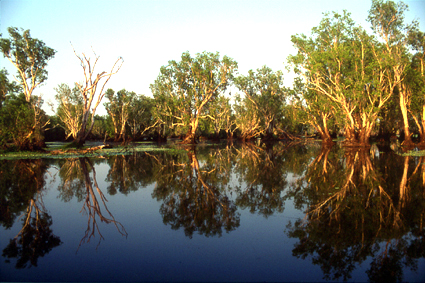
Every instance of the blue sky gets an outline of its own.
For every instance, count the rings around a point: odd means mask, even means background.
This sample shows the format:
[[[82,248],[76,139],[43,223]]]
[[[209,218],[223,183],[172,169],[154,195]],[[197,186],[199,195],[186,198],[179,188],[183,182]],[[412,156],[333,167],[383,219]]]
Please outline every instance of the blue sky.
[[[330,1],[298,0],[252,1],[246,0],[208,1],[198,0],[150,1],[110,0],[95,1],[89,0],[0,0],[0,32],[4,37],[8,37],[7,28],[11,26],[30,29],[32,37],[38,38],[57,51],[55,58],[50,61],[47,69],[49,73],[48,81],[36,90],[35,94],[43,94],[44,100],[54,102],[55,88],[59,83],[66,83],[71,86],[77,81],[82,81],[83,77],[82,69],[72,49],[71,42],[78,54],[84,53],[94,59],[92,48],[100,57],[96,72],[109,71],[116,59],[122,55],[124,63],[119,73],[113,76],[106,86],[117,91],[124,88],[140,94],[151,95],[149,87],[157,77],[161,66],[166,65],[169,60],[179,60],[182,53],[188,50],[193,56],[200,51],[219,52],[238,61],[240,74],[246,74],[249,69],[256,69],[266,65],[274,70],[285,70],[285,62],[288,55],[296,53],[290,40],[291,35],[299,33],[309,34],[312,27],[317,26],[324,12],[348,10],[354,21],[365,28],[369,28],[369,23],[365,20],[371,4],[371,0],[334,0]],[[410,7],[406,15],[406,22],[410,22],[414,19],[419,20],[421,29],[425,32],[425,0],[403,1]],[[6,67],[11,75],[16,73],[8,60],[0,59],[0,68]],[[285,81],[289,86],[292,81],[291,75],[285,73]],[[45,106],[46,112],[53,113]],[[102,108],[100,115],[106,114]]]

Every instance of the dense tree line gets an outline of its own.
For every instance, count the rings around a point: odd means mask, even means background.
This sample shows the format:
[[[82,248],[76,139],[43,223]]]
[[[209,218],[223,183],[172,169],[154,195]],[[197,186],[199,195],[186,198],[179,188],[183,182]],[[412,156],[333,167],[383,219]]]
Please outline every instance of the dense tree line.
[[[403,17],[408,5],[391,1],[373,0],[367,19],[372,26],[372,33],[355,24],[346,10],[341,13],[325,13],[320,23],[311,29],[311,35],[299,34],[293,35],[291,40],[298,53],[288,56],[286,67],[298,74],[292,87],[283,86],[283,72],[273,70],[266,66],[242,75],[237,73],[238,63],[233,59],[216,53],[204,52],[193,56],[188,52],[183,53],[180,61],[173,60],[161,68],[158,78],[151,84],[152,98],[123,89],[118,91],[104,88],[110,77],[118,72],[123,62],[122,58],[117,59],[110,72],[95,74],[94,69],[99,58],[95,53],[94,62],[83,53],[79,55],[73,50],[83,69],[85,81],[74,86],[61,84],[55,89],[58,105],[55,116],[48,117],[41,109],[42,101],[31,92],[47,78],[46,65],[56,52],[39,40],[32,38],[28,30],[9,28],[10,39],[0,38],[0,47],[4,56],[12,62],[18,71],[17,82],[9,82],[6,70],[0,72],[0,146],[5,147],[12,142],[18,149],[36,149],[42,147],[44,139],[73,140],[75,146],[82,146],[86,139],[97,139],[123,141],[146,139],[165,140],[169,137],[180,137],[183,143],[196,143],[199,137],[214,138],[239,138],[246,141],[256,139],[291,139],[298,136],[319,136],[325,144],[331,144],[336,136],[343,136],[345,146],[369,146],[371,137],[388,139],[401,134],[404,146],[412,146],[416,141],[425,146],[425,77],[424,64],[425,33],[419,30],[419,22],[406,23]],[[96,115],[96,108],[103,102],[108,114],[104,116]]]

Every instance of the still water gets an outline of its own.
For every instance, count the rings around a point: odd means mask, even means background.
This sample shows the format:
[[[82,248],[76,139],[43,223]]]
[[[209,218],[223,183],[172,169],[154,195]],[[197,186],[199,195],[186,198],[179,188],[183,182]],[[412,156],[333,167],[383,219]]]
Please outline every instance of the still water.
[[[400,156],[379,147],[372,151],[345,151],[335,145],[332,149],[321,149],[320,144],[296,145],[277,143],[269,146],[246,145],[198,146],[195,151],[132,153],[107,157],[0,161],[0,246],[2,253],[0,268],[0,281],[357,281],[425,281],[425,158]]]

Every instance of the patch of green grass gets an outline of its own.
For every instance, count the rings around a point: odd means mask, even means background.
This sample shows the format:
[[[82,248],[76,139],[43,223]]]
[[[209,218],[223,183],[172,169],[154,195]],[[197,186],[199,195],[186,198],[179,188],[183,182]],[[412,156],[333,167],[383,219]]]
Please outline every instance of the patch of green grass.
[[[404,153],[399,154],[402,156],[425,156],[425,150],[410,150],[412,151],[408,151]]]
[[[47,152],[9,152],[0,154],[0,160],[27,159],[51,158],[56,159],[66,158],[89,157],[105,156],[120,155],[127,155],[132,154],[136,152],[158,152],[181,153],[186,151],[173,147],[163,147],[154,145],[124,146],[119,146],[112,148],[105,148],[98,150],[94,152],[84,154],[76,152],[63,152],[59,154],[53,155],[49,152],[53,150],[63,149],[63,142],[60,146],[59,143],[52,146],[49,143],[49,148],[45,148]],[[85,146],[83,149],[90,148]]]

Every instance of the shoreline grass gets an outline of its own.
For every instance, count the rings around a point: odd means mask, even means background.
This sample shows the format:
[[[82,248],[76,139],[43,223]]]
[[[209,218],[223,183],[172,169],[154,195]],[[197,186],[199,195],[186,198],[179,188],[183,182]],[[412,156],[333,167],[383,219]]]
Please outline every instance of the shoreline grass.
[[[21,152],[10,152],[0,153],[0,160],[28,159],[42,159],[40,158],[49,159],[74,158],[83,157],[95,157],[119,155],[127,155],[132,154],[136,152],[161,152],[180,153],[185,151],[171,146],[160,146],[149,144],[139,144],[135,146],[118,146],[111,148],[103,148],[98,150],[94,152],[86,153],[81,153],[77,151],[73,151],[67,152],[65,151],[58,154],[51,154],[52,151],[56,151],[61,149],[65,149],[64,144],[54,143],[56,144],[49,144],[49,147],[45,148],[45,152],[19,151]],[[82,149],[90,148],[90,146],[86,146]]]

